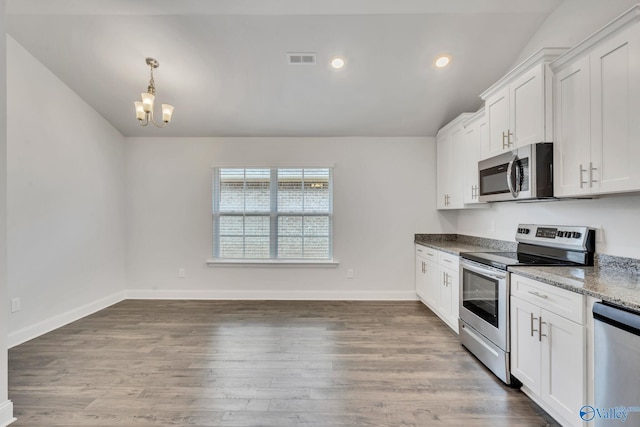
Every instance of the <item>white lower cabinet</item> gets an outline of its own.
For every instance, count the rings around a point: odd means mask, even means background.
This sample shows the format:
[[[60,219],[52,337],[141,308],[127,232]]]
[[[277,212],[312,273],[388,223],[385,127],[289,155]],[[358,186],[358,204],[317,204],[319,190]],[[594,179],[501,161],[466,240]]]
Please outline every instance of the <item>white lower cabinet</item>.
[[[416,287],[416,292],[421,301],[458,334],[459,298],[459,257],[420,245],[416,244],[416,261],[415,265],[416,273],[415,283]]]
[[[522,390],[564,426],[584,426],[579,414],[580,408],[587,403],[586,335],[585,330],[585,296],[513,274],[511,274],[511,374],[523,383]]]
[[[428,303],[428,305],[437,305],[440,299],[439,286],[436,285],[438,278],[438,251],[420,245],[416,245],[416,256],[415,263],[416,273],[415,278],[416,292],[420,299]]]

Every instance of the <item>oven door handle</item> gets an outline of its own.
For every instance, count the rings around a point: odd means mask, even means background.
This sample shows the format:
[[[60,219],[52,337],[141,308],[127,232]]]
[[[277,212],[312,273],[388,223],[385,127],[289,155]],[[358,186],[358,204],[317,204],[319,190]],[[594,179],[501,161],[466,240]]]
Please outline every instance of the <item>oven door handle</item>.
[[[461,267],[469,270],[483,275],[499,281],[506,279],[506,273],[498,272],[494,272],[492,269],[477,267],[474,265],[465,262],[461,262]]]
[[[520,168],[518,164],[519,160],[518,156],[514,155],[508,165],[507,172],[507,182],[509,190],[513,198],[517,198],[519,194],[520,190],[519,183],[521,179],[520,174]]]

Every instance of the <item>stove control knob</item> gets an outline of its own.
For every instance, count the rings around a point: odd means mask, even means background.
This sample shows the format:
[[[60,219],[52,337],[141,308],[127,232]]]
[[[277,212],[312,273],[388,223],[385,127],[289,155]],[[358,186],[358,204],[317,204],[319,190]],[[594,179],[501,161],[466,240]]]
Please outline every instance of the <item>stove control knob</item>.
[[[573,232],[572,235],[573,238],[577,239],[581,237],[581,233],[579,232]]]
[[[557,237],[563,237],[565,236],[565,232],[563,231],[558,231],[557,233]]]

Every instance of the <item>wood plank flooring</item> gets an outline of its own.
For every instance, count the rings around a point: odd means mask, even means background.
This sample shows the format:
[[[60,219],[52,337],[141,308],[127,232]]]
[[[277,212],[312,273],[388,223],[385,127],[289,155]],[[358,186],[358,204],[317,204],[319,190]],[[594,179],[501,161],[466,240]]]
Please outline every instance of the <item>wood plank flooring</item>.
[[[508,389],[462,347],[455,334],[419,302],[297,302],[275,301],[161,301],[127,300],[9,350],[9,393],[18,420],[13,426],[426,426],[548,426],[557,424],[518,390]]]

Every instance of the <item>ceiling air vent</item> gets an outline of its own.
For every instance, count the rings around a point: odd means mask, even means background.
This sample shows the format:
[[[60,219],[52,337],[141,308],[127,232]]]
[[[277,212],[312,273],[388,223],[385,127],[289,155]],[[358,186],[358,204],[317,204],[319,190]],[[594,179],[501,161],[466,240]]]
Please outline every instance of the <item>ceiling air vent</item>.
[[[289,65],[316,65],[316,53],[287,53],[287,61]]]

